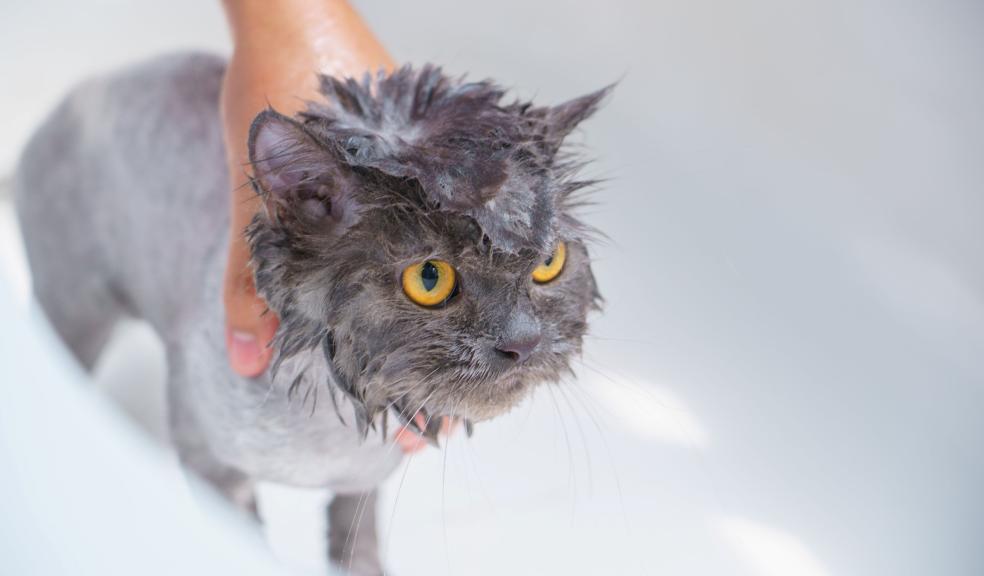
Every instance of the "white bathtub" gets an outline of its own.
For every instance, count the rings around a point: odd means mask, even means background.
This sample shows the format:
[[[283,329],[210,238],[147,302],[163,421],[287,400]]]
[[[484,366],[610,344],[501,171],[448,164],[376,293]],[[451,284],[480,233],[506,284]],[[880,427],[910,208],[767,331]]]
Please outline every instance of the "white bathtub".
[[[896,0],[632,2],[363,2],[361,8],[401,61],[438,61],[457,71],[493,76],[551,103],[623,77],[610,105],[583,129],[586,145],[602,159],[590,174],[612,177],[591,220],[613,237],[593,251],[607,312],[594,320],[578,383],[540,394],[506,417],[416,457],[385,486],[380,509],[387,561],[397,574],[619,574],[869,576],[984,574],[984,417],[984,76],[984,7],[980,2]],[[160,352],[147,332],[132,327],[90,384],[71,366],[25,301],[26,285],[9,218],[0,221],[0,376],[0,574],[274,572],[265,544],[221,507],[190,497],[171,455],[148,438],[162,435]],[[181,46],[225,47],[218,2],[16,2],[0,21],[0,66],[9,85],[0,94],[0,107],[10,118],[0,136],[0,174],[5,173],[24,137],[71,80],[130,58]],[[321,556],[321,495],[267,487],[261,500],[273,552],[292,570],[316,570]]]

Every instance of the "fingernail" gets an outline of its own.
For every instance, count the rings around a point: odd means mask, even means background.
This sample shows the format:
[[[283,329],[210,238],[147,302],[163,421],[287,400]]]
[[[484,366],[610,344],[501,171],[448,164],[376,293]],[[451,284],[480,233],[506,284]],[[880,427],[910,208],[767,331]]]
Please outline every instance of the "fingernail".
[[[226,338],[229,357],[232,368],[238,373],[245,376],[255,376],[262,372],[265,367],[262,360],[263,352],[256,338],[250,333],[235,330],[227,329]]]

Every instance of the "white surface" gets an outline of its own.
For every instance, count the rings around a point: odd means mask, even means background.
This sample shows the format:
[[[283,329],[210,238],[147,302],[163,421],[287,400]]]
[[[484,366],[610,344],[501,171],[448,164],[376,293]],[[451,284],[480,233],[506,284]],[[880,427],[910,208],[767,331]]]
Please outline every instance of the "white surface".
[[[584,141],[602,160],[590,172],[612,177],[591,220],[613,237],[596,251],[596,271],[609,307],[594,323],[580,381],[553,395],[545,390],[515,413],[478,429],[471,442],[456,436],[445,454],[434,450],[417,457],[388,484],[381,512],[390,564],[398,574],[632,574],[973,575],[984,573],[982,470],[984,383],[984,107],[984,5],[969,0],[672,2],[438,2],[364,3],[364,13],[400,60],[445,62],[451,69],[500,79],[547,103],[623,78],[610,106],[586,127]],[[0,102],[8,113],[0,143],[11,152],[69,79],[166,46],[223,46],[225,39],[215,2],[48,2],[6,4],[0,24],[0,67],[7,72]],[[309,501],[318,497],[272,491],[264,507],[275,526],[273,541],[296,565],[311,565],[318,554],[309,538],[319,513]],[[155,381],[139,370],[155,353],[148,342],[101,367],[103,383],[130,391],[132,379]],[[59,490],[41,476],[35,489]]]
[[[16,306],[6,276],[0,283],[0,317],[4,318],[4,330],[0,331],[0,364],[3,376],[0,398],[0,573],[14,575],[76,574],[81,575],[145,574],[156,575],[216,573],[272,576],[286,571],[270,554],[257,531],[203,487],[189,485],[173,457],[149,442],[132,424],[121,419],[117,410],[85,388],[86,380],[64,354],[52,333],[47,331],[38,310]]]

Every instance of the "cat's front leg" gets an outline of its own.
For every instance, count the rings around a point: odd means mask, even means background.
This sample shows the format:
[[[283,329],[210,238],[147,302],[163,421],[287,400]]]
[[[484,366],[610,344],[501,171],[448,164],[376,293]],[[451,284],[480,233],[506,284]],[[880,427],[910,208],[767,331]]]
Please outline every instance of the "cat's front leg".
[[[382,576],[384,572],[379,556],[376,511],[377,493],[373,491],[365,493],[335,495],[327,508],[329,540],[329,557],[333,564],[356,576]]]
[[[229,501],[258,519],[258,515],[254,480],[247,474],[224,463],[215,457],[206,439],[204,431],[198,422],[188,404],[189,400],[186,395],[189,380],[177,352],[168,351],[168,410],[169,430],[172,443],[177,452],[182,465],[207,481],[216,490]]]

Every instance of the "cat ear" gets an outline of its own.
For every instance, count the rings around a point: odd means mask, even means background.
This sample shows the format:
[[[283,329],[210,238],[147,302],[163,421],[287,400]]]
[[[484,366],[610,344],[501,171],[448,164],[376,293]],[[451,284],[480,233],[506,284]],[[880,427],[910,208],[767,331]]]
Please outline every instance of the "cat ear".
[[[315,222],[330,219],[339,224],[351,224],[357,212],[346,185],[348,179],[342,172],[336,155],[307,132],[302,124],[271,109],[259,113],[252,123],[248,143],[249,159],[252,166],[254,186],[263,198],[269,215],[276,219],[292,217]]]
[[[548,153],[552,155],[558,151],[564,140],[580,123],[592,115],[598,108],[603,99],[611,93],[615,85],[613,84],[599,90],[550,108],[546,108],[543,120],[545,133],[541,136]]]

